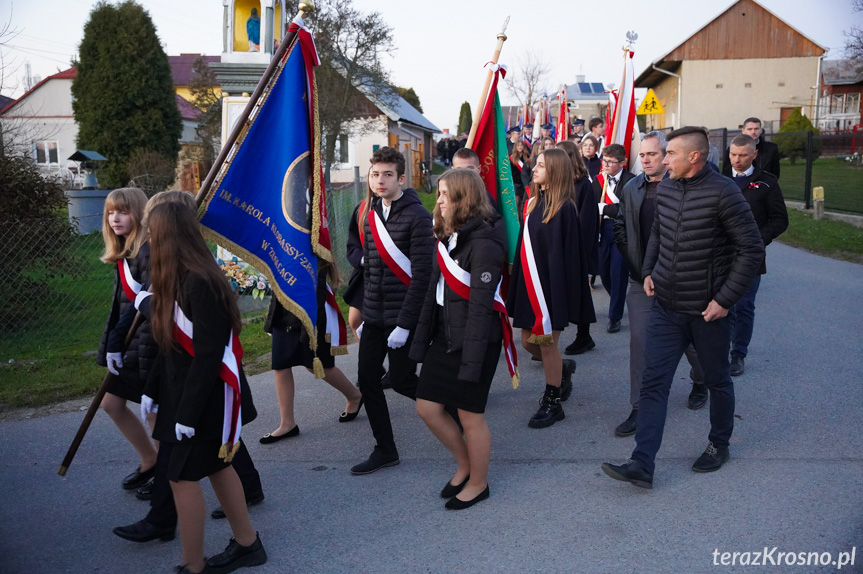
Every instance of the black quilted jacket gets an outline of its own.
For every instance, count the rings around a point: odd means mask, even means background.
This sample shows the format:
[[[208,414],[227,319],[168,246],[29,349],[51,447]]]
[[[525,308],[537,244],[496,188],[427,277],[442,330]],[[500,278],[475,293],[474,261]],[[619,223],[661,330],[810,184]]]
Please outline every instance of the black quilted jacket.
[[[695,176],[676,180],[666,179],[659,183],[655,218],[643,265],[642,276],[651,275],[657,296],[664,307],[674,311],[691,314],[701,314],[712,299],[727,310],[740,299],[758,273],[764,257],[764,244],[748,203],[734,182],[705,165]]]
[[[380,256],[369,226],[368,219],[363,222],[364,244],[364,296],[362,314],[363,322],[389,329],[397,326],[413,332],[416,325],[428,285],[435,242],[433,234],[431,213],[423,206],[415,190],[407,188],[399,199],[393,202],[388,219],[384,224],[394,243],[411,262],[412,277],[409,288],[392,272]],[[372,208],[382,217],[382,201],[374,197]]]

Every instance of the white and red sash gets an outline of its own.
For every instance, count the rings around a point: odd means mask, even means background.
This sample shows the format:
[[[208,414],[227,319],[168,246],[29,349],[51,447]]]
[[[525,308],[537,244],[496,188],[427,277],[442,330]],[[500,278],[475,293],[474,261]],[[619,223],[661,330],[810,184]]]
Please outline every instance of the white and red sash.
[[[442,275],[447,285],[457,294],[464,299],[470,300],[470,274],[462,268],[452,259],[443,243],[439,241],[437,249],[437,258]],[[510,374],[513,388],[518,388],[519,378],[517,362],[517,354],[511,326],[504,302],[500,292],[501,283],[499,282],[494,296],[493,309],[499,313],[502,327],[505,357]]]
[[[553,339],[550,317],[540,279],[533,249],[529,229],[529,218],[532,214],[526,212],[524,218],[522,244],[520,254],[522,269],[531,306],[535,316],[535,322],[531,329],[532,334],[528,342],[542,345],[551,343]],[[530,203],[534,202],[537,198],[531,198]]]
[[[121,286],[128,300],[133,302],[142,288],[142,284],[137,281],[133,276],[127,259],[124,258],[117,261]]]
[[[603,201],[609,205],[619,203],[619,197],[615,193],[616,187],[620,185],[619,177],[614,189],[609,186],[605,180],[605,175],[601,173],[597,175],[598,182],[603,190]]]
[[[224,350],[219,372],[219,377],[224,381],[224,408],[222,438],[222,445],[219,452],[219,457],[229,463],[238,449],[241,431],[241,406],[240,371],[243,355],[243,349],[237,333],[232,331]],[[173,334],[175,339],[188,354],[194,357],[193,332],[193,324],[185,315],[179,306],[175,301],[174,308],[174,325]],[[140,295],[135,300],[135,305],[138,309],[142,301],[152,294],[142,290]]]
[[[330,286],[326,284],[327,292],[325,302],[326,326],[326,336],[331,346],[330,354],[335,355],[347,354],[347,348],[346,335],[347,331],[345,321],[339,307],[334,293]]]
[[[412,275],[410,259],[396,246],[380,217],[374,209],[370,209],[368,216],[370,228],[375,245],[381,257],[387,266],[405,285],[409,287]]]

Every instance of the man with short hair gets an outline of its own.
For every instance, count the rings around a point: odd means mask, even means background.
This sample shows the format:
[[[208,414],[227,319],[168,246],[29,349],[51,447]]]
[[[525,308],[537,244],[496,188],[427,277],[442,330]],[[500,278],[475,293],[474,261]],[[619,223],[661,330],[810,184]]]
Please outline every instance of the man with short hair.
[[[655,213],[657,188],[668,172],[662,162],[665,158],[667,142],[664,133],[654,130],[643,137],[639,149],[639,156],[643,171],[624,185],[620,196],[619,211],[614,224],[615,242],[625,261],[629,274],[629,288],[626,297],[630,331],[630,396],[631,412],[627,419],[615,427],[615,435],[619,437],[631,436],[636,431],[638,408],[645,359],[644,355],[646,330],[654,300],[644,292],[643,285],[642,266]],[[693,384],[689,399],[689,408],[695,410],[703,407],[707,400],[707,389],[703,384],[703,374],[693,347],[690,345],[685,352],[692,368],[690,372]]]
[[[626,183],[635,177],[626,169],[626,150],[621,144],[611,144],[605,150],[602,162],[602,173],[592,180],[596,196],[601,199],[598,206],[601,219],[600,236],[598,247],[598,259],[599,273],[603,286],[610,296],[608,316],[609,320],[607,331],[611,333],[619,332],[625,304],[627,281],[626,265],[620,251],[616,248],[613,228],[614,220],[618,217],[619,203],[618,194]]]
[[[454,169],[461,168],[465,168],[473,170],[478,174],[481,173],[479,156],[473,149],[467,148],[461,148],[453,155],[452,166]]]
[[[591,119],[588,124],[590,135],[593,135],[597,140],[599,144],[596,151],[597,155],[601,155],[603,153],[604,139],[604,130],[605,128],[604,119],[596,117]]]
[[[760,173],[767,172],[775,176],[778,182],[780,172],[779,151],[777,145],[771,142],[766,141],[763,137],[763,131],[761,119],[754,117],[750,117],[743,122],[742,135],[748,135],[756,141],[756,146],[757,156],[755,162],[755,168]],[[732,178],[732,167],[729,155],[730,150],[726,148],[722,169],[722,174]]]
[[[729,158],[731,166],[732,176],[749,204],[765,247],[788,228],[788,215],[783,196],[776,177],[762,168],[758,170],[756,165],[758,156],[756,141],[748,135],[740,134],[733,139],[729,147]],[[759,273],[744,295],[729,311],[731,326],[731,359],[730,372],[732,376],[741,376],[745,369],[744,362],[753,331],[755,306],[754,302],[761,280],[761,275],[766,274],[766,264],[762,263]]]
[[[575,140],[578,144],[586,134],[585,129],[585,121],[582,119],[574,119],[573,122],[573,137],[575,137]]]
[[[554,139],[552,135],[552,131],[554,128],[553,124],[547,123],[541,126],[541,135],[542,139],[549,138]]]
[[[663,436],[669,391],[679,361],[687,346],[693,344],[704,372],[704,381],[710,392],[710,430],[708,447],[692,466],[694,472],[711,472],[719,469],[729,458],[729,442],[734,426],[734,392],[729,370],[730,325],[727,311],[742,297],[757,274],[764,257],[763,243],[749,206],[736,184],[708,167],[706,160],[709,149],[707,129],[688,126],[669,133],[665,163],[670,176],[658,185],[656,211],[642,269],[644,291],[649,297],[656,296],[647,328],[644,371],[637,418],[636,445],[629,461],[622,465],[604,463],[601,468],[609,477],[645,488],[652,488],[655,461]]]

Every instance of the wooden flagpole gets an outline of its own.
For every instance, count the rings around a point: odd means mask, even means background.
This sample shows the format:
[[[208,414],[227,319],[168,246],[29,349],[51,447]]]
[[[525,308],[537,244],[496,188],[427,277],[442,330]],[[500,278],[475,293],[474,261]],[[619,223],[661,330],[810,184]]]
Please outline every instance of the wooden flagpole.
[[[494,72],[489,69],[481,95],[480,101],[473,119],[470,131],[466,145],[467,148],[473,149],[473,145],[478,129],[480,119],[485,106]],[[498,61],[503,45],[507,38],[505,31],[509,22],[509,15],[504,22],[501,32],[497,36],[497,44],[490,63],[496,65]]]

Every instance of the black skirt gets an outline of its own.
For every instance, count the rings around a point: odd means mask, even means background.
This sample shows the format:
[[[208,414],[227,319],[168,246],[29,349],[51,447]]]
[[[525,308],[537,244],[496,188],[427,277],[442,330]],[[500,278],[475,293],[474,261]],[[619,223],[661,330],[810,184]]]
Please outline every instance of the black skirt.
[[[272,369],[277,370],[288,369],[297,366],[302,366],[312,370],[315,354],[310,348],[308,335],[304,327],[296,327],[288,330],[274,329],[272,335]],[[317,355],[325,369],[335,367],[335,361],[330,351],[331,345],[326,341],[324,330],[319,326],[317,339],[318,345]]]
[[[124,366],[119,369],[120,375],[112,377],[107,387],[106,392],[131,402],[140,403],[143,390],[144,384],[139,375],[138,365],[136,364],[128,368]]]
[[[183,481],[198,481],[228,467],[232,464],[225,461],[218,456],[222,441],[189,442],[184,439],[179,443],[170,445],[171,449],[167,469],[167,479],[172,482]]]
[[[502,345],[501,341],[489,343],[485,352],[479,381],[471,382],[457,379],[461,364],[461,351],[448,353],[445,337],[439,332],[428,349],[423,362],[416,393],[416,398],[450,406],[469,412],[484,413],[490,388],[499,360]]]

